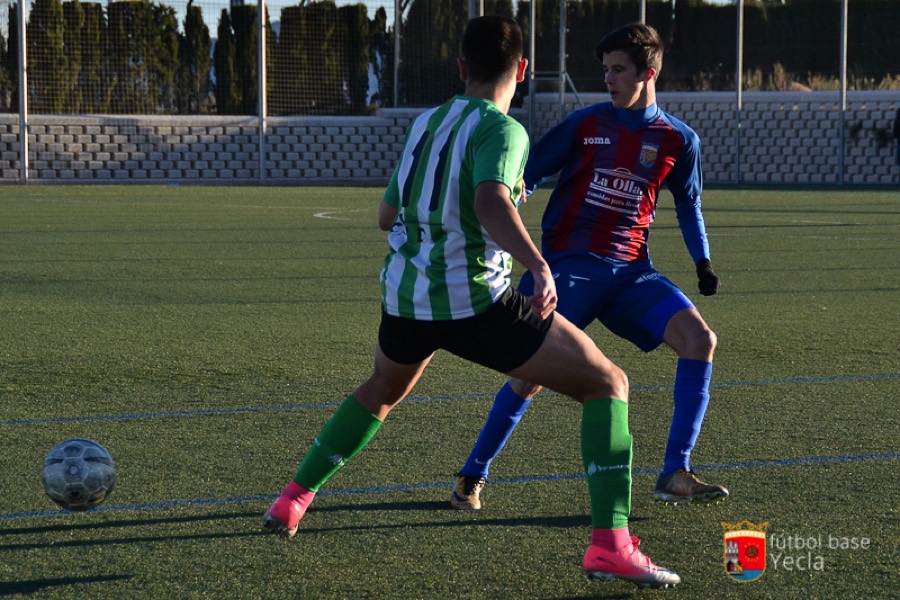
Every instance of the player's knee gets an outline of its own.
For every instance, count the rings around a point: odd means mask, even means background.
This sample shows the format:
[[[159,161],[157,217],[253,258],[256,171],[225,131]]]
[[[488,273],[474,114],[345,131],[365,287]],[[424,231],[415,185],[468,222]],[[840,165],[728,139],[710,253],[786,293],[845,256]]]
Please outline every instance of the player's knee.
[[[353,394],[357,401],[371,412],[376,413],[380,411],[385,407],[395,405],[403,399],[406,388],[403,382],[398,381],[377,371],[355,390]]]
[[[625,401],[627,401],[629,392],[629,385],[628,378],[624,371],[616,365],[610,363],[597,373],[597,377],[593,380],[592,385],[575,399],[582,403],[595,399],[610,397]]]
[[[717,335],[705,324],[690,335],[686,340],[684,351],[680,354],[682,358],[688,358],[697,360],[712,361],[717,344]]]
[[[542,388],[540,385],[524,380],[516,378],[511,378],[509,381],[510,386],[516,394],[524,398],[530,398],[536,395]]]
[[[629,383],[627,375],[622,369],[614,365],[610,373],[609,385],[610,389],[609,396],[615,398],[625,401],[627,401],[629,393]]]
[[[714,331],[712,331],[709,327],[705,327],[698,339],[698,343],[703,352],[709,356],[709,360],[712,360],[713,355],[717,345],[717,337]]]

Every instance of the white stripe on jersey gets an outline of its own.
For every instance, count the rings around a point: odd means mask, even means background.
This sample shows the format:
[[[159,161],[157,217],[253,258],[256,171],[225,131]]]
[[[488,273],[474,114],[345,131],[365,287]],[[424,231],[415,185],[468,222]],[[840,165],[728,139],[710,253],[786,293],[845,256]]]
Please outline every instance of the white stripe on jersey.
[[[461,233],[449,235],[445,245],[445,254],[448,258],[447,286],[451,311],[455,314],[470,316],[474,315],[469,288],[470,283],[465,254],[465,237],[462,232],[459,202],[445,202],[442,220],[446,228],[450,228]],[[466,147],[472,133],[481,121],[480,111],[474,110],[460,127],[457,137],[457,142],[451,154],[449,167],[451,173],[458,173],[465,158]],[[459,198],[458,178],[453,177],[448,181],[447,198]],[[451,264],[451,259],[457,259]]]
[[[426,131],[429,119],[441,107],[437,106],[427,111],[418,116],[412,123],[404,150],[399,165],[401,170],[398,176],[398,186],[401,193],[401,203],[402,201],[402,192],[405,188],[407,179],[412,175],[410,171],[414,165],[413,152],[419,141]],[[394,254],[384,270],[384,280],[390,284],[386,286],[384,302],[386,311],[390,314],[399,314],[399,285],[407,262],[398,254]],[[393,248],[401,248],[407,238],[405,228],[392,229],[388,235],[389,244]]]
[[[432,220],[429,204],[425,199],[431,199],[435,186],[441,186],[442,181],[435,181],[436,170],[439,164],[440,152],[453,132],[459,118],[469,102],[465,100],[456,100],[452,104],[435,132],[427,162],[425,174],[420,195],[421,200],[417,203],[417,216],[419,223],[426,227],[425,238],[422,242],[418,254],[412,261],[418,270],[413,295],[413,300],[416,319],[433,319],[429,290],[431,284],[425,274],[427,268],[430,264],[431,253],[435,246],[428,225]],[[442,228],[449,233],[444,250],[444,258],[447,263],[448,274],[452,272],[452,261],[455,256],[447,250],[446,244],[455,237],[452,232],[459,230],[458,220],[450,224],[444,219]],[[467,142],[467,138],[458,135],[455,139],[455,146],[459,145],[460,140]],[[451,169],[444,172],[444,176],[458,172]],[[478,119],[478,110],[472,112]],[[457,149],[453,148],[452,154],[456,155]],[[446,198],[457,198],[447,194]],[[445,202],[445,204],[456,204],[456,202]],[[451,175],[450,180],[456,180]],[[470,304],[467,311],[471,311]]]

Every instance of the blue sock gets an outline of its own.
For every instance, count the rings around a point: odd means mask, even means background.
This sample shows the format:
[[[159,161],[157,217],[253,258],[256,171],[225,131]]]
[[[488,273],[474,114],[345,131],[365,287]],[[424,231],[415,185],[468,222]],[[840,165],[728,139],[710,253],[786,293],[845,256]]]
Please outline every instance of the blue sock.
[[[709,401],[709,388],[712,370],[712,362],[688,359],[678,359],[674,388],[674,411],[664,459],[663,474],[668,474],[679,469],[689,469],[690,454],[697,440]]]
[[[460,472],[465,475],[487,477],[491,461],[499,454],[531,402],[531,398],[524,398],[515,393],[508,382],[498,392],[486,421],[472,450],[469,458]]]

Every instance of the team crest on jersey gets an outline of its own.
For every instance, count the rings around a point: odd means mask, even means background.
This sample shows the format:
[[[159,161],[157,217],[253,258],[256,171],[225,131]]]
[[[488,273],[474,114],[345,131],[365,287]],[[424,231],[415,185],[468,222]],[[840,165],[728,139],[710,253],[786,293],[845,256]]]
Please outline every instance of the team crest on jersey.
[[[641,165],[648,168],[653,166],[657,159],[659,147],[651,144],[644,144],[641,149],[639,160]]]

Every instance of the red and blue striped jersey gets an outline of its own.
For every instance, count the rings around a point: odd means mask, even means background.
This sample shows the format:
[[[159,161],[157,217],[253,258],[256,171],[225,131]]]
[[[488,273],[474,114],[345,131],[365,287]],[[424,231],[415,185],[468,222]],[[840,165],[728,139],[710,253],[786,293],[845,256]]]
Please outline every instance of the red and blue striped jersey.
[[[544,255],[565,252],[587,252],[620,261],[649,260],[648,242],[650,225],[654,220],[660,187],[665,183],[674,196],[676,212],[685,242],[694,261],[709,257],[709,247],[700,206],[702,183],[699,138],[690,127],[659,109],[656,104],[641,110],[616,109],[608,102],[590,106],[574,112],[540,139],[532,148],[524,176],[529,193],[554,173],[561,172],[542,221]]]

